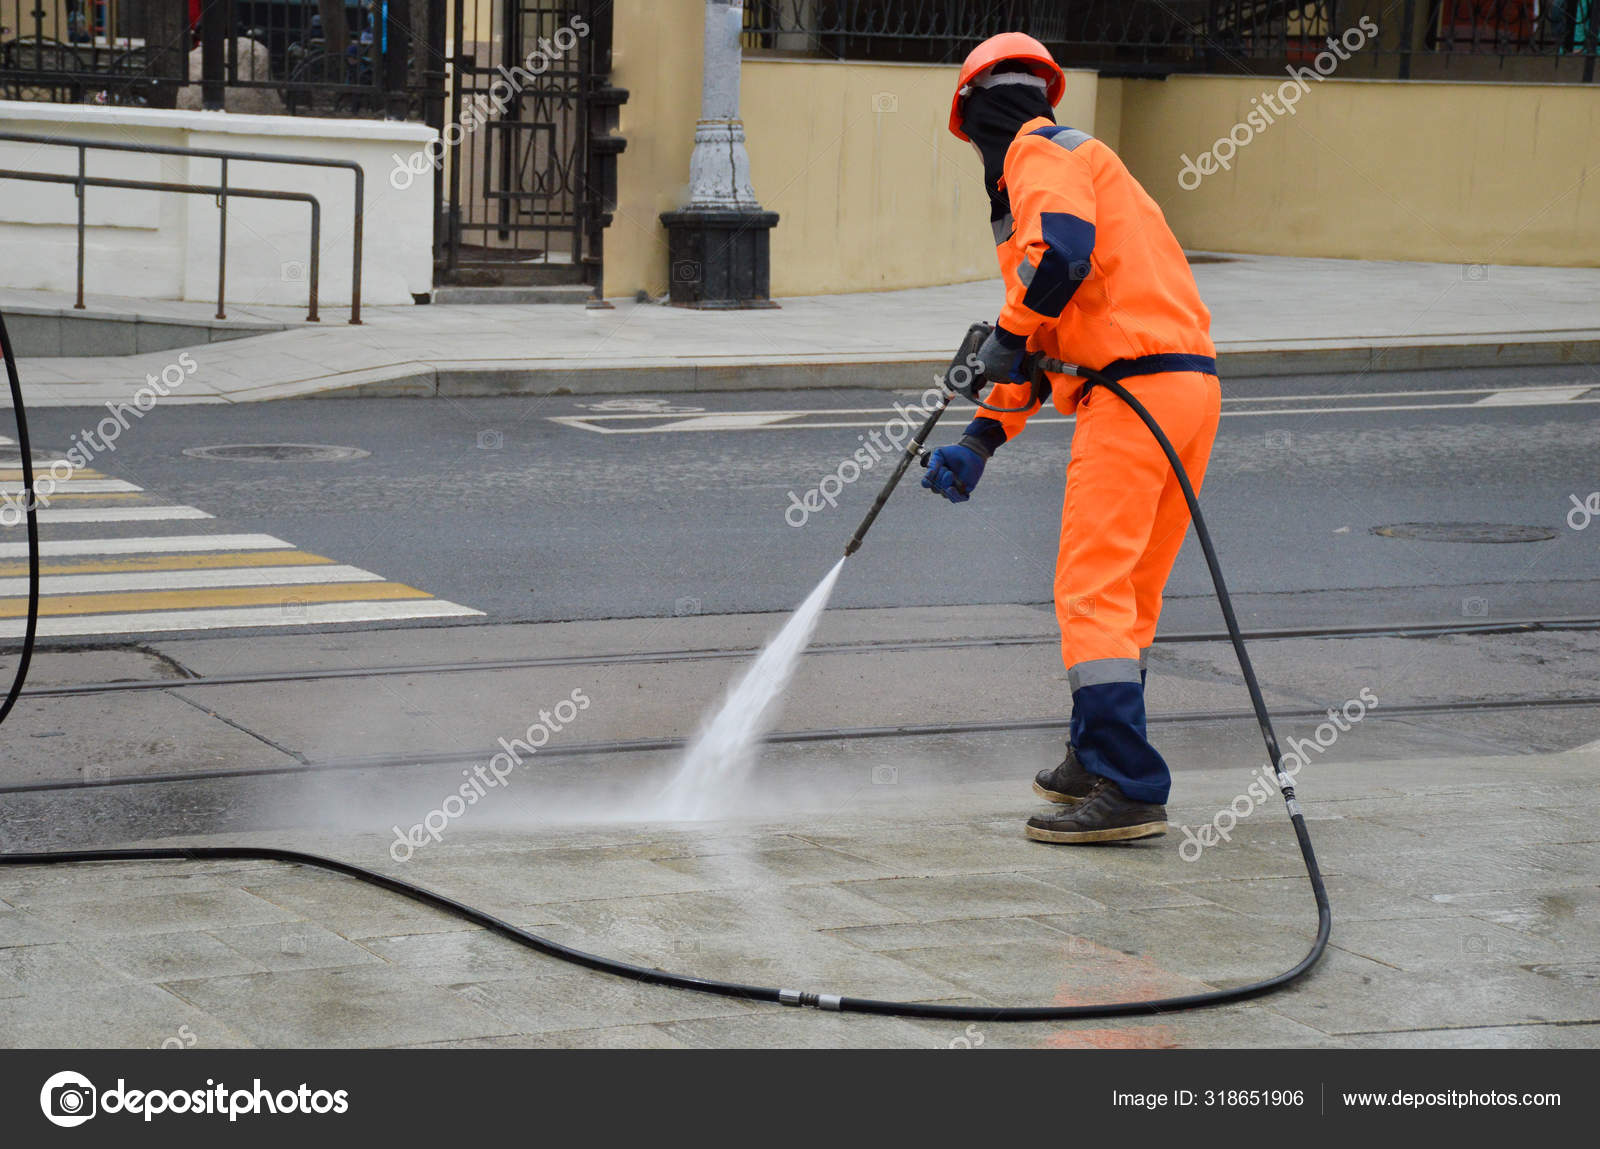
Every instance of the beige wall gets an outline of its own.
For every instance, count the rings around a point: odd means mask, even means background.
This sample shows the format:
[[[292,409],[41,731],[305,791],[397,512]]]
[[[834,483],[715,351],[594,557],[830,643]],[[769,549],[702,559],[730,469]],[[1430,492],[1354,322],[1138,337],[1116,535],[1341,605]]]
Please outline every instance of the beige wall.
[[[750,56],[742,65],[742,116],[746,125],[754,189],[763,206],[781,215],[772,237],[772,291],[777,296],[886,289],[966,281],[994,274],[994,255],[978,162],[970,146],[950,136],[945,125],[958,67],[805,60]],[[702,0],[618,0],[613,61],[616,83],[631,92],[618,129],[629,141],[619,163],[618,219],[606,235],[606,294],[630,295],[642,287],[657,295],[667,289],[666,241],[657,215],[682,205],[687,195],[688,165],[700,95]],[[1058,115],[1062,122],[1092,126],[1096,99],[1095,76],[1073,72]]]
[[[1182,154],[1197,157],[1251,111],[1251,99],[1278,86],[1270,77],[1172,77],[1165,81],[1098,78],[1091,72],[1071,72],[1058,120],[1090,130],[1119,151],[1166,212],[1181,242],[1193,249],[1354,258],[1568,265],[1600,265],[1600,193],[1584,173],[1600,163],[1600,92],[1591,86],[1329,80],[1312,86],[1295,108],[1240,149],[1231,171],[1210,175],[1192,192],[1177,186]],[[756,194],[781,219],[772,236],[773,293],[781,295],[862,291],[957,282],[991,276],[993,259],[975,155],[944,128],[956,67],[790,59],[751,55],[744,61],[742,103]],[[606,293],[666,292],[666,237],[657,217],[686,199],[689,157],[699,105],[703,0],[616,0],[615,82],[631,91],[619,128],[629,141],[619,166],[619,207],[606,241]]]
[[[1290,117],[1280,117],[1237,152],[1232,169],[1206,176],[1192,192],[1177,184],[1184,154],[1196,159],[1250,112],[1252,98],[1277,87],[1266,77],[1174,77],[1163,82],[1123,80],[1121,155],[1161,205],[1181,242],[1192,249],[1325,257],[1572,266],[1600,264],[1600,181],[1587,174],[1600,165],[1600,91],[1580,85],[1477,84],[1339,80],[1312,84]]]
[[[618,159],[618,201],[613,223],[606,233],[604,292],[611,297],[630,296],[642,287],[657,295],[665,292],[667,283],[667,243],[658,215],[680,206],[688,181],[689,159],[700,102],[704,0],[614,0],[613,83],[629,90],[629,100],[620,110],[618,133],[627,139],[626,151]]]
[[[754,187],[764,206],[781,214],[772,238],[773,291],[777,296],[886,289],[967,281],[996,274],[988,202],[981,187],[981,166],[972,147],[948,133],[949,103],[957,75],[955,67],[752,59],[744,64],[742,109],[747,129]],[[1092,73],[1073,73],[1057,116],[1064,122],[1092,123],[1096,87]]]

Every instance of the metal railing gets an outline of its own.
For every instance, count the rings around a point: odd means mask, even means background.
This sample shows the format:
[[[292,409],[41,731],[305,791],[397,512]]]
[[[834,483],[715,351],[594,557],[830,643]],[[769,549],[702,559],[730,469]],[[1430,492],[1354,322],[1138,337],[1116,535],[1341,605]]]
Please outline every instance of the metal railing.
[[[1582,82],[1594,82],[1600,47],[1600,3],[1595,0],[1428,0],[1424,5],[1410,0],[1403,5],[1404,36],[1393,52],[1398,57],[1400,78],[1409,78],[1413,64],[1422,59],[1436,66],[1454,59],[1491,58],[1503,66],[1512,61],[1541,60],[1558,67],[1582,61]]]
[[[429,99],[437,101],[445,66],[442,37],[435,44],[433,22],[444,19],[445,0],[428,0],[429,27],[411,28],[407,0],[343,0],[330,6],[317,0],[206,0],[192,24],[184,0],[118,4],[91,0],[0,0],[0,98],[174,107],[182,88],[195,84],[204,107],[221,108],[225,89],[253,90],[262,97],[249,111],[379,118],[416,118]],[[326,11],[343,13],[324,25]],[[198,76],[190,57],[199,57]]]
[[[1026,31],[1047,44],[1062,64],[1130,75],[1188,72],[1264,73],[1307,61],[1365,17],[1382,30],[1362,47],[1366,74],[1411,78],[1414,67],[1432,77],[1451,75],[1464,79],[1524,78],[1594,81],[1600,48],[1600,0],[1220,0],[746,0],[744,46],[750,51],[855,59],[954,63],[984,37],[1008,30]]]
[[[357,161],[162,145],[124,143],[69,137],[0,132],[0,141],[78,149],[77,174],[26,172],[0,168],[0,178],[75,185],[77,200],[77,287],[75,308],[84,309],[86,227],[84,189],[90,186],[213,195],[219,206],[218,293],[216,318],[225,319],[227,202],[228,197],[305,201],[311,205],[311,257],[308,263],[309,294],[308,321],[318,321],[318,280],[320,265],[320,202],[309,193],[276,191],[229,186],[228,163],[243,162],[346,169],[354,174],[354,197],[352,231],[352,285],[350,325],[360,324],[364,214],[364,171]],[[86,176],[86,155],[90,149],[146,154],[215,159],[220,160],[220,181],[215,186]]]

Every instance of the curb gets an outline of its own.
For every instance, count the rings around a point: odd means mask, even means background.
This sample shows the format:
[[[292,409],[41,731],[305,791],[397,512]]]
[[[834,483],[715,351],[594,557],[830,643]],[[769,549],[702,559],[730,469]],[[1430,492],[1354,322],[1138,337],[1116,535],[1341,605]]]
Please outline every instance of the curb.
[[[356,398],[367,397],[487,397],[866,388],[888,390],[922,390],[937,380],[948,365],[948,357],[913,352],[900,356],[807,361],[793,356],[726,362],[666,359],[596,365],[592,360],[555,361],[533,367],[521,362],[444,361],[431,366],[414,362],[362,370],[360,382],[339,383],[336,378],[300,397]],[[1341,344],[1330,341],[1271,345],[1222,343],[1218,350],[1219,373],[1226,379],[1281,376],[1476,368],[1578,365],[1600,362],[1600,332],[1583,331],[1522,340],[1480,336],[1435,340],[1365,341]]]

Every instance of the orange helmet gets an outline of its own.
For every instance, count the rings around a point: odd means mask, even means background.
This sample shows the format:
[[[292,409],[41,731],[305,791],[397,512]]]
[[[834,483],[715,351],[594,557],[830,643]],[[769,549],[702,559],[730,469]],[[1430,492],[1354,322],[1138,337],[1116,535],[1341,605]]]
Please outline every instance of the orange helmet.
[[[1047,81],[1046,95],[1052,107],[1058,104],[1064,93],[1065,83],[1064,74],[1044,45],[1032,37],[1020,32],[1008,32],[991,37],[977,46],[964,61],[952,101],[949,130],[962,141],[969,138],[961,128],[961,100],[963,91],[978,74],[1003,61],[1025,61],[1033,65],[1029,70]]]

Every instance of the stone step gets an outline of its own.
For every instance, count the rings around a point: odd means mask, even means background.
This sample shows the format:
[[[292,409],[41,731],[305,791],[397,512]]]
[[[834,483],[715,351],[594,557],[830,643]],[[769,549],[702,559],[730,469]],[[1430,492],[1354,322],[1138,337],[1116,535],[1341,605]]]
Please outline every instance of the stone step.
[[[434,289],[431,301],[436,304],[490,304],[513,305],[544,304],[587,304],[593,297],[593,288],[580,284],[503,286],[487,287],[442,286]]]

